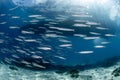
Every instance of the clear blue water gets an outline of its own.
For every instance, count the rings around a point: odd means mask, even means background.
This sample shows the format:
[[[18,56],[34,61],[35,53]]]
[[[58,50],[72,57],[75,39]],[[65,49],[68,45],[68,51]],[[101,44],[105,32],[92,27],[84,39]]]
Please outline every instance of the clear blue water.
[[[0,3],[0,53],[1,61],[11,64],[19,64],[25,66],[30,66],[34,67],[36,66],[32,63],[35,63],[39,65],[43,65],[47,63],[49,64],[58,65],[68,65],[66,66],[83,65],[90,64],[102,61],[116,56],[120,56],[120,42],[119,44],[120,38],[120,20],[119,22],[120,16],[120,7],[119,0],[110,0],[109,2],[106,0],[104,1],[90,0],[90,2],[86,2],[77,0],[73,1],[72,0],[66,1],[55,1],[53,0],[49,1],[43,0],[43,2],[38,0],[39,1],[39,5],[38,6],[38,2],[34,3],[28,3],[28,1],[24,0],[23,1],[23,3],[18,0],[1,0]]]

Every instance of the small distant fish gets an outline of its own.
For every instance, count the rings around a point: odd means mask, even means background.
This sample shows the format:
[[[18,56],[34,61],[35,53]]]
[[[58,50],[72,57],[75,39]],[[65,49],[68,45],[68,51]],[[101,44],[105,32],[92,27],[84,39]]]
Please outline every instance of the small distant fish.
[[[74,29],[65,28],[55,27],[51,27],[49,28],[54,29],[62,31],[74,31]]]
[[[71,16],[75,17],[93,17],[91,15],[83,14],[75,14]]]
[[[72,26],[79,27],[91,27],[89,25],[77,23]]]
[[[0,32],[0,35],[4,35],[6,33]]]
[[[60,20],[65,21],[67,19],[63,17],[56,17],[57,20]]]
[[[5,42],[4,41],[4,40],[0,40],[0,44]]]
[[[90,32],[90,34],[97,35],[102,35],[100,33],[92,32]]]
[[[0,16],[6,16],[6,14],[0,14]]]
[[[111,42],[101,42],[101,44],[109,44]]]
[[[103,30],[108,30],[108,28],[100,27],[96,27],[96,29]]]
[[[92,22],[89,21],[85,24],[90,25],[100,25],[100,23]]]
[[[31,63],[23,60],[19,62],[25,64],[27,65],[30,65]]]
[[[94,52],[95,51],[81,51],[77,53],[84,54],[90,54]]]
[[[15,58],[20,58],[20,57],[14,54],[14,55],[11,56]]]
[[[85,40],[92,40],[93,38],[93,40],[98,38],[100,37],[84,37]]]
[[[105,48],[105,46],[99,45],[93,47],[97,48]]]
[[[61,39],[58,41],[66,43],[70,43],[72,41]]]
[[[71,47],[73,45],[71,44],[63,44],[58,46],[62,47]]]
[[[44,20],[49,21],[54,21],[51,19],[47,19],[47,18]]]
[[[17,52],[26,54],[26,51],[25,51],[21,49],[18,49],[15,51],[19,51]]]
[[[23,40],[27,38],[23,36],[18,36],[18,38],[23,39]]]
[[[20,38],[15,38],[15,40],[22,42],[24,40]]]
[[[11,17],[15,19],[20,18],[19,16],[13,16]]]
[[[8,10],[12,11],[18,8],[20,6],[17,6]]]
[[[23,41],[27,42],[36,42],[38,40],[32,39],[27,39]]]
[[[28,17],[32,18],[41,17],[43,15],[29,15]]]
[[[57,24],[59,23],[53,22],[49,22],[49,24]]]
[[[45,50],[51,50],[51,48],[49,47],[38,47],[38,49]]]
[[[31,20],[28,22],[35,23],[39,22],[39,20]]]
[[[23,30],[20,32],[23,34],[33,34],[35,33],[31,31],[27,31]]]
[[[30,56],[35,59],[41,59],[43,57],[35,55],[34,55]]]
[[[74,31],[74,29],[64,28],[57,28],[58,30],[65,31]]]
[[[46,37],[50,37],[53,38],[60,37],[56,34],[45,34]]]
[[[32,65],[35,67],[46,69],[44,68],[47,68],[34,62],[32,62]]]
[[[56,57],[60,59],[66,60],[66,58],[59,56],[53,56]]]
[[[19,29],[21,27],[15,26],[11,26],[8,28],[13,29]]]
[[[58,17],[67,18],[67,16],[62,15],[58,15]]]
[[[0,24],[6,24],[8,22],[0,22]]]
[[[117,35],[109,34],[105,34],[105,36],[109,37],[113,37]]]
[[[11,64],[11,60],[8,58],[4,58],[4,61],[7,63]]]
[[[80,34],[74,34],[74,36],[83,37],[83,38],[87,36],[86,35]]]
[[[74,20],[75,22],[82,23],[86,23],[88,21],[82,20]]]

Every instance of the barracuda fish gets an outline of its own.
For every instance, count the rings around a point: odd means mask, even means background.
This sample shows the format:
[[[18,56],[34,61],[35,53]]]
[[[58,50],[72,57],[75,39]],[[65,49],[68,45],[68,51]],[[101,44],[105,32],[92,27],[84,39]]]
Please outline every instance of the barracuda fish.
[[[19,66],[23,66],[28,68],[37,69],[47,69],[54,65],[55,68],[54,64],[57,64],[56,59],[62,61],[68,60],[68,58],[64,56],[63,57],[62,51],[64,51],[64,49],[67,49],[66,53],[71,52],[71,51],[74,47],[74,45],[72,42],[72,40],[69,40],[69,37],[75,37],[82,38],[85,40],[94,40],[97,38],[104,38],[106,39],[110,37],[114,37],[114,30],[110,28],[107,27],[107,30],[105,26],[105,28],[98,28],[96,27],[101,25],[94,22],[87,22],[89,21],[83,22],[84,21],[74,22],[76,20],[67,20],[59,22],[55,21],[56,22],[49,20],[51,21],[41,21],[36,23],[38,24],[31,24],[31,23],[26,25],[20,28],[21,27],[15,26],[10,26],[9,29],[13,30],[19,30],[19,36],[18,36],[13,39],[12,38],[8,36],[9,39],[12,39],[10,40],[4,40],[6,41],[1,40],[1,44],[2,44],[6,45],[11,44],[11,48],[8,48],[10,47],[1,50],[2,53],[9,53],[9,54],[11,58],[5,57],[2,61],[9,64],[13,64]],[[84,50],[79,51],[75,51],[72,53],[74,53],[82,55],[94,54],[94,51],[90,50]],[[100,45],[92,46],[97,49],[101,49],[105,48],[104,44],[107,44],[107,42],[102,42],[103,45]],[[9,42],[13,40],[14,41],[18,44],[13,44]],[[38,17],[33,15],[29,17]],[[88,25],[90,27],[87,27]],[[54,42],[51,41],[55,40],[54,41]],[[86,24],[87,26],[85,26]],[[49,25],[46,25],[47,24]],[[95,26],[92,26],[93,25]],[[5,42],[7,43],[4,43]],[[15,47],[12,47],[13,46]]]
[[[113,28],[103,25],[100,23],[92,21],[84,20],[76,20],[76,18],[77,17],[70,14],[69,17],[75,17],[71,19],[73,20],[69,20],[69,18],[64,16],[57,16],[57,20],[51,19],[44,19],[41,21],[37,22],[37,24],[32,24],[32,22],[24,26],[19,29],[20,34],[22,37],[26,37],[26,35],[28,35],[32,37],[35,36],[39,36],[39,40],[38,38],[32,39],[27,39],[25,38],[23,42],[28,43],[28,44],[32,42],[35,43],[35,41],[38,45],[39,43],[39,47],[37,46],[31,49],[38,49],[38,53],[40,50],[41,54],[40,56],[35,55],[31,57],[34,59],[38,59],[43,60],[47,57],[52,57],[49,60],[47,65],[51,63],[52,64],[56,64],[56,62],[55,60],[57,59],[61,61],[66,60],[68,60],[68,58],[64,56],[63,55],[62,51],[64,51],[66,49],[69,51],[65,53],[71,52],[71,50],[73,50],[74,46],[74,45],[73,41],[68,38],[71,37],[77,37],[86,41],[99,39],[100,38],[107,39],[115,36],[115,30]],[[87,55],[96,53],[93,51],[95,50],[90,50],[86,49],[88,50],[74,51],[73,52],[73,54],[77,54],[77,53],[81,55]],[[104,41],[97,45],[93,46],[93,48],[98,49],[102,49],[106,48],[105,44],[109,44],[109,43]],[[33,67],[31,66],[42,68],[44,69],[46,65],[43,64],[42,66],[40,63],[39,63],[40,66],[38,66],[38,64],[29,64],[29,66]],[[36,19],[38,15],[31,15],[28,17],[36,17]],[[76,16],[81,18],[86,18],[86,17],[86,16]],[[36,52],[37,51],[33,50],[33,53],[29,53],[32,54],[36,54]],[[51,42],[54,40],[56,42]],[[91,17],[87,17],[88,18],[92,18]],[[105,27],[100,27],[103,26]],[[46,54],[43,54],[44,53]],[[44,65],[44,67],[43,66]]]
[[[115,35],[115,30],[111,28],[106,27],[108,26],[102,27],[97,27],[99,26],[103,26],[98,23],[92,22],[91,23],[86,21],[84,24],[81,24],[81,22],[76,23],[76,22],[73,21],[75,20],[66,20],[61,22],[55,22],[58,24],[51,24],[53,25],[49,24],[52,23],[47,21],[42,21],[36,24],[27,24],[26,26],[22,27],[20,31],[22,32],[23,31],[32,32],[37,35],[42,34],[51,34],[55,33],[56,35],[67,36],[81,35],[85,35],[87,37],[102,37],[106,38],[111,36],[115,36],[114,33]],[[46,25],[47,24],[49,25]]]

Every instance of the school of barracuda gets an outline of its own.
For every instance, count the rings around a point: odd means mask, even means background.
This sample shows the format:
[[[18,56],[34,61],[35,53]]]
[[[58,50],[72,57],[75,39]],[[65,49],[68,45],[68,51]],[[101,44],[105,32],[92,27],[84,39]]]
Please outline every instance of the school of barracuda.
[[[89,54],[94,54],[94,52],[95,51],[86,49],[80,50],[74,50],[74,41],[70,39],[78,39],[82,40],[86,42],[93,41],[97,39],[104,39],[97,45],[93,45],[93,48],[100,49],[106,48],[106,44],[108,44],[111,42],[105,40],[109,39],[107,38],[115,37],[115,31],[111,27],[96,21],[95,23],[94,18],[91,13],[90,15],[88,10],[88,13],[87,11],[88,7],[81,7],[74,11],[66,11],[62,13],[64,14],[59,13],[59,12],[54,15],[50,15],[50,17],[47,16],[43,14],[42,10],[38,13],[29,14],[24,17],[23,16],[9,13],[8,14],[2,13],[0,13],[0,17],[4,20],[0,20],[0,27],[10,24],[10,21],[4,19],[4,18],[9,17],[9,19],[15,23],[16,24],[12,24],[7,27],[8,31],[10,31],[9,33],[4,31],[0,30],[0,54],[1,54],[6,57],[2,57],[3,62],[10,64],[24,65],[26,67],[30,67],[30,68],[34,67],[41,68],[46,68],[45,64],[57,64],[56,59],[59,60],[66,60],[68,59],[64,56],[71,52],[73,53],[71,54],[78,54],[82,55]],[[18,10],[19,6],[17,6],[10,9],[9,8],[9,12],[14,12],[17,8]],[[16,22],[20,22],[17,26]],[[20,24],[25,24],[22,26],[18,25]],[[16,35],[17,36],[12,36],[12,35]],[[15,32],[13,33],[11,34],[11,32]],[[81,42],[77,43],[80,44],[80,43]],[[5,56],[8,55],[8,57]],[[50,12],[53,13],[55,12]]]

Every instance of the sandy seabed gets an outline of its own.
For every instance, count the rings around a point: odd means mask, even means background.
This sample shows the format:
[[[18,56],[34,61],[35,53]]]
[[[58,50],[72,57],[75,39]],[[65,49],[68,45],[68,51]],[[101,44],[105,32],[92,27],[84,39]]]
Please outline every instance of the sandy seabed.
[[[117,64],[107,68],[99,67],[100,68],[95,68],[82,71],[79,71],[78,76],[76,77],[71,77],[71,73],[70,75],[67,71],[63,73],[58,73],[54,70],[48,71],[38,71],[30,70],[22,68],[16,67],[11,67],[11,65],[1,64],[0,65],[0,80],[120,80],[120,76],[115,76],[112,74],[114,70],[120,67],[120,62],[117,62]],[[119,69],[118,71],[119,73],[117,74],[120,74]]]

